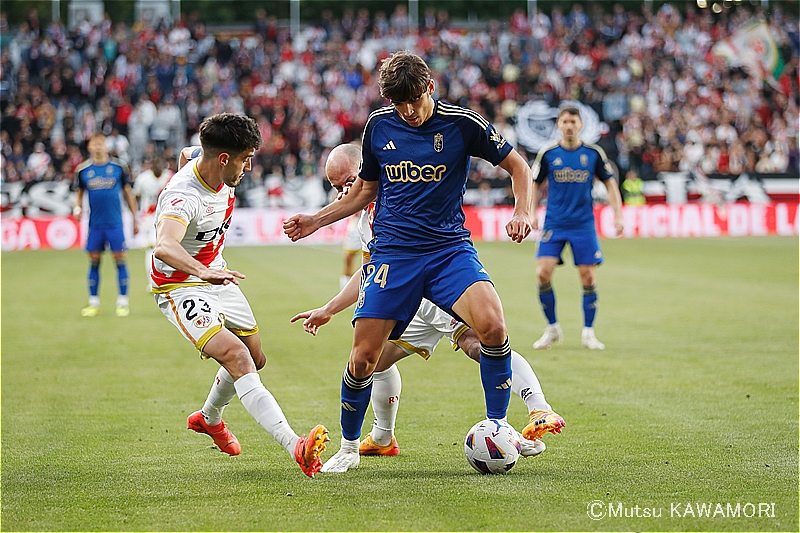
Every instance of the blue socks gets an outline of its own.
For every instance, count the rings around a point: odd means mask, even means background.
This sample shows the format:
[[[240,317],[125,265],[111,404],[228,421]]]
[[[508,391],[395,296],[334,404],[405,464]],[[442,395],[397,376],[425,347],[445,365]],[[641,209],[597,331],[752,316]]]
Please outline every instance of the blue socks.
[[[583,286],[583,297],[584,327],[593,327],[593,323],[595,318],[597,297],[596,286]]]
[[[507,338],[502,346],[487,346],[481,343],[480,371],[485,398],[487,418],[494,419],[505,419],[511,392],[511,380],[512,376],[511,361],[511,349]]]
[[[348,367],[343,374],[341,392],[341,414],[340,421],[342,429],[342,436],[348,440],[358,440],[361,434],[361,429],[370,400],[373,380],[373,376],[370,375],[365,378],[355,378],[350,372]]]
[[[539,297],[543,311],[547,319],[549,324],[555,324],[557,321],[555,307],[555,296],[551,284],[548,283],[543,285],[539,285]]]
[[[99,273],[99,269],[100,261],[90,261],[90,267],[87,278],[90,296],[94,297],[98,296],[100,276]]]
[[[119,262],[117,262],[118,278],[119,296],[126,296],[128,288],[128,272],[126,264],[123,260]]]

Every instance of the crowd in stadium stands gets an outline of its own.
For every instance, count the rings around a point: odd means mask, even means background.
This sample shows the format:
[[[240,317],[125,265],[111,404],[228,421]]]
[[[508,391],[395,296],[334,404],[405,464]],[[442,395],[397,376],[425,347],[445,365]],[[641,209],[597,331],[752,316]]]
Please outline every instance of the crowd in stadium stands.
[[[719,15],[689,5],[683,13],[668,3],[652,13],[644,2],[641,12],[625,12],[621,6],[595,2],[587,13],[578,3],[568,11],[537,12],[531,21],[521,9],[507,21],[489,21],[482,29],[460,29],[443,10],[426,9],[420,16],[419,31],[410,31],[405,4],[398,4],[391,14],[346,9],[340,20],[327,13],[292,39],[289,30],[259,9],[252,31],[213,35],[197,16],[158,26],[115,24],[107,17],[99,26],[85,22],[69,32],[62,23],[41,24],[34,12],[20,26],[11,29],[4,14],[0,19],[0,91],[2,179],[6,181],[72,180],[74,169],[84,159],[86,142],[94,132],[106,133],[111,153],[130,164],[134,178],[157,152],[172,160],[183,145],[197,142],[197,127],[204,116],[223,111],[248,114],[257,120],[265,142],[238,196],[244,205],[318,206],[328,199],[321,174],[327,151],[341,142],[357,140],[370,112],[383,105],[375,80],[379,62],[397,49],[409,49],[423,56],[435,73],[436,97],[475,109],[491,121],[515,145],[514,114],[517,107],[531,100],[544,100],[552,107],[565,100],[578,100],[594,109],[605,124],[600,143],[625,177],[629,170],[647,179],[658,172],[698,169],[708,174],[771,173],[795,172],[798,167],[798,20],[775,5],[767,12],[746,2]],[[711,46],[754,18],[767,21],[786,65],[776,81],[766,84],[710,53]],[[475,165],[468,187],[478,189],[477,203],[503,203],[504,172],[481,164]]]

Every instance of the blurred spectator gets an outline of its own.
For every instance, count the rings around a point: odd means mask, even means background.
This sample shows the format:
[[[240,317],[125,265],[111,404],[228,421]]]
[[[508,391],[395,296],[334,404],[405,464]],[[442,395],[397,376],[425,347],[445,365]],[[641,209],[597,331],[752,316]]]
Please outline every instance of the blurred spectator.
[[[426,6],[416,29],[410,27],[407,6],[401,1],[387,10],[370,13],[367,7],[344,8],[340,19],[330,11],[294,36],[263,8],[258,8],[250,29],[216,34],[195,16],[157,25],[112,23],[107,16],[96,28],[86,21],[73,31],[57,21],[44,28],[35,13],[15,28],[0,14],[0,148],[4,181],[49,175],[47,155],[58,179],[70,179],[87,139],[99,131],[109,137],[109,149],[140,173],[145,155],[176,150],[194,136],[203,117],[223,111],[246,113],[258,121],[265,143],[254,159],[261,169],[246,185],[250,192],[239,201],[274,205],[303,204],[318,193],[317,183],[305,177],[318,171],[317,160],[332,146],[358,138],[370,112],[386,104],[379,96],[375,73],[378,63],[396,49],[407,48],[422,55],[435,71],[436,97],[474,109],[496,125],[509,142],[515,143],[515,110],[530,100],[542,100],[553,109],[566,100],[579,100],[592,108],[609,128],[602,144],[623,174],[633,171],[646,180],[661,170],[700,170],[708,172],[796,172],[798,161],[798,15],[738,2],[716,15],[709,9],[642,3],[639,10],[627,12],[622,4],[567,4],[568,8],[537,9],[530,21],[521,7],[506,22],[491,21],[481,28],[461,29],[447,10]],[[757,18],[767,21],[786,65],[778,80],[767,84],[739,69],[732,69],[709,52],[714,43]],[[505,173],[476,163],[467,186],[476,192],[486,180],[495,202],[502,202]],[[36,152],[38,141],[51,149]]]
[[[628,170],[621,185],[621,189],[625,205],[634,205],[632,206],[642,205],[646,203],[645,197],[643,193],[643,182],[635,170]]]

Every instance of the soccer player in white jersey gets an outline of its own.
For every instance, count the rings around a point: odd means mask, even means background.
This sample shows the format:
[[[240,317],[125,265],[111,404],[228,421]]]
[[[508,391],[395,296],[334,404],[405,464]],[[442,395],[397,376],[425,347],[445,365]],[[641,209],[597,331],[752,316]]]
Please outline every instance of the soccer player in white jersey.
[[[291,428],[275,398],[263,385],[257,372],[267,362],[262,350],[258,326],[248,303],[239,287],[239,279],[246,278],[240,272],[228,269],[222,254],[226,231],[230,226],[235,200],[234,189],[251,165],[251,158],[263,142],[256,123],[250,118],[222,112],[205,119],[199,129],[202,152],[175,174],[160,195],[156,212],[157,225],[156,242],[151,269],[151,283],[156,302],[164,315],[201,353],[201,358],[212,358],[221,365],[203,408],[187,417],[188,429],[211,436],[215,444],[225,453],[238,456],[242,447],[222,419],[223,410],[234,395],[238,395],[244,407],[256,420],[295,460],[306,475],[312,477],[323,467],[319,457],[328,439],[326,427],[316,425],[306,437],[299,437]],[[185,149],[180,161],[188,159]]]
[[[159,194],[174,174],[172,170],[166,168],[163,156],[159,154],[154,157],[150,168],[141,172],[135,179],[133,186],[133,192],[138,200],[140,225],[142,229],[145,252],[145,268],[149,275],[152,255],[156,240],[155,231],[155,213]]]
[[[400,452],[394,432],[402,385],[396,362],[415,353],[427,360],[440,340],[446,336],[455,350],[461,348],[472,360],[479,361],[480,343],[474,331],[424,298],[414,317],[399,339],[386,343],[375,370],[371,399],[375,416],[372,430],[360,444],[359,455],[395,456]],[[513,374],[511,388],[526,404],[530,413],[530,422],[521,435],[521,454],[526,457],[540,454],[547,448],[540,438],[547,432],[559,433],[564,425],[563,418],[553,412],[546,400],[538,379],[526,359],[512,349],[511,361]],[[328,180],[341,196],[345,195],[357,176],[361,155],[360,148],[351,144],[344,144],[333,149],[329,156],[325,169]],[[360,272],[353,275],[343,290],[322,307],[294,315],[290,322],[304,319],[303,328],[313,335],[336,314],[357,301]],[[365,265],[369,262],[368,244],[373,236],[371,224],[375,204],[371,204],[360,213],[358,226]]]

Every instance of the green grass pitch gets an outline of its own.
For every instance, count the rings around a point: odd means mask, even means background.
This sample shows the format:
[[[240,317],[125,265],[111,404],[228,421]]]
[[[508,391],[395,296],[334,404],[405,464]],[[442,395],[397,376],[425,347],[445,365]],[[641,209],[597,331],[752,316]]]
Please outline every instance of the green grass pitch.
[[[603,240],[607,264],[598,271],[599,305],[596,334],[608,347],[603,353],[580,348],[580,287],[570,256],[553,280],[566,341],[552,350],[537,352],[530,347],[545,325],[536,294],[534,243],[481,243],[478,250],[503,300],[512,346],[531,362],[552,405],[568,422],[562,435],[546,435],[547,451],[540,457],[521,460],[507,476],[480,476],[469,467],[462,453],[463,437],[484,411],[477,364],[442,343],[428,362],[414,356],[399,364],[404,382],[397,432],[402,454],[395,458],[365,458],[357,471],[308,479],[234,399],[224,417],[244,447],[242,456],[231,458],[210,447],[210,439],[186,430],[185,417],[203,404],[217,366],[203,361],[161,314],[146,291],[142,250],[129,252],[132,315],[115,318],[116,275],[110,256],[104,256],[101,287],[103,313],[93,320],[79,317],[86,300],[86,257],[83,251],[2,253],[2,531],[253,531],[266,530],[401,531],[663,530],[724,531],[798,531],[798,243],[796,238]],[[348,357],[352,331],[345,311],[313,338],[288,320],[294,313],[323,304],[338,289],[339,247],[290,246],[226,249],[229,266],[248,275],[242,286],[258,318],[268,363],[261,375],[298,433],[322,422],[331,430],[331,453],[339,448],[339,379]],[[698,516],[697,504],[739,505],[740,516]],[[512,395],[508,420],[519,429],[527,421],[523,402]],[[760,503],[775,504],[760,517],[754,511]]]

